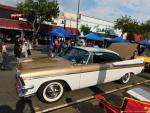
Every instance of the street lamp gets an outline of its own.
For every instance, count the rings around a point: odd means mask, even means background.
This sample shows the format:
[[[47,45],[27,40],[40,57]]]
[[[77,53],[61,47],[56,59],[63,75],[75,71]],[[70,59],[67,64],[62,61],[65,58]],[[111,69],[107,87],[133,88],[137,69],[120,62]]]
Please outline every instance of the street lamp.
[[[78,30],[79,18],[79,12],[80,4],[80,0],[78,0],[78,4],[77,11],[77,19],[76,32],[76,36],[78,34]]]

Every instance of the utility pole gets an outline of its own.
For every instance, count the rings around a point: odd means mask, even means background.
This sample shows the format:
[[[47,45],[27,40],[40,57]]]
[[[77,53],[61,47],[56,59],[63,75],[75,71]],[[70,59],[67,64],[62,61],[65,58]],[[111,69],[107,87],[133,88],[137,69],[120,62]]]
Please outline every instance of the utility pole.
[[[76,35],[75,42],[78,34],[78,30],[79,20],[79,14],[80,4],[80,0],[78,0],[77,13],[77,20],[76,31]]]

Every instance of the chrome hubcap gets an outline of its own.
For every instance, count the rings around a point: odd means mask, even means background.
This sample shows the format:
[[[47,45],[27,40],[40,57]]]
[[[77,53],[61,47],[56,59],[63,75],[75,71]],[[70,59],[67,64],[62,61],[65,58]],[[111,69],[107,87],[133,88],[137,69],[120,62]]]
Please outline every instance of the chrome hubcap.
[[[52,99],[57,97],[60,93],[61,89],[59,85],[55,84],[51,84],[47,87],[46,91],[46,95],[47,97]]]
[[[129,77],[129,74],[125,74],[123,78],[123,81],[127,81]]]

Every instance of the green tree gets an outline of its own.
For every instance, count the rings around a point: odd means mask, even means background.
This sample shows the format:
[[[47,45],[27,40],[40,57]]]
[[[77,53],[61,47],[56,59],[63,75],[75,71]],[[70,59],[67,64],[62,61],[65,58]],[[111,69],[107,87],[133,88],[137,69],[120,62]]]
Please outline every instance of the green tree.
[[[147,21],[141,24],[142,31],[144,35],[145,38],[150,38],[150,20],[147,20]]]
[[[17,12],[23,14],[26,19],[30,22],[32,23],[33,31],[33,39],[35,39],[38,33],[42,23],[45,21],[51,21],[54,19],[52,18],[57,18],[59,14],[59,9],[58,2],[55,0],[51,1],[47,0],[26,0],[23,2],[17,3]]]
[[[91,27],[90,27],[87,25],[81,25],[80,29],[81,31],[81,33],[82,31],[84,35],[85,35],[91,32]]]
[[[147,21],[141,24],[142,28],[142,29],[144,32],[145,33],[150,32],[150,20]]]
[[[132,17],[129,16],[122,16],[122,17],[117,19],[115,22],[115,28],[123,30],[122,31],[122,33],[126,33],[125,32],[129,33],[134,32],[139,34],[140,32],[141,34],[141,28],[140,24],[135,20],[130,18]]]

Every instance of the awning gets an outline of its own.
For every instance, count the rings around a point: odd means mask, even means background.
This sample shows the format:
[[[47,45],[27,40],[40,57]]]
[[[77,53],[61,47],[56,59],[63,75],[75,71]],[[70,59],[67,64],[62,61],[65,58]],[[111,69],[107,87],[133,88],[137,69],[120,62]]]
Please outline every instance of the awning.
[[[147,40],[143,40],[139,43],[140,45],[149,46],[150,48],[150,42],[146,41]]]
[[[0,8],[3,9],[9,10],[12,11],[17,11],[17,7],[15,7],[3,4],[0,4]]]
[[[107,41],[109,42],[116,43],[117,42],[124,43],[128,43],[129,41],[124,39],[121,37],[116,37],[110,40]]]
[[[52,31],[48,32],[47,34],[51,36],[55,36],[68,38],[72,38],[73,36],[73,34],[67,30],[61,27],[58,27],[56,28]]]
[[[30,23],[28,22],[21,21],[17,20],[6,19],[0,18],[0,28],[4,29],[17,30],[31,31],[32,31],[32,27]]]
[[[8,19],[0,18],[0,28],[2,29],[17,30],[32,31],[33,31],[32,28],[32,27],[31,23],[30,23],[26,21],[22,21],[18,20]],[[46,24],[42,24],[39,31],[40,33],[44,33],[46,34],[50,31],[51,31],[56,28],[61,26],[50,25]],[[75,28],[66,27],[65,29],[70,32],[74,35],[76,35],[76,32],[78,36],[80,34],[79,30],[78,30]]]
[[[50,25],[45,25],[47,24],[43,25],[42,25],[40,29],[40,32],[46,33],[46,34],[51,31],[52,31],[57,28],[62,26]],[[74,35],[80,35],[79,29],[78,31],[76,28],[67,27],[64,29],[70,32]]]
[[[85,37],[86,39],[98,41],[103,41],[105,39],[93,33],[90,33],[82,37]]]

